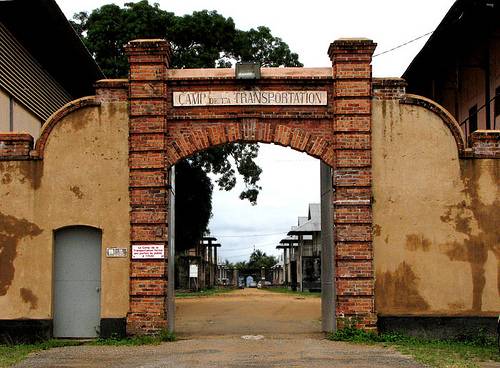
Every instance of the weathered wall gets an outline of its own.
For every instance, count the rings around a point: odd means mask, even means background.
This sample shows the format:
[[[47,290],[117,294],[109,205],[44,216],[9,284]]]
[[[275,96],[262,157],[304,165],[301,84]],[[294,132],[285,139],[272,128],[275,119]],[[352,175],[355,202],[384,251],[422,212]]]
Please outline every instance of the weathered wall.
[[[500,227],[497,222],[500,217],[500,159],[459,158],[459,152],[453,135],[440,116],[424,107],[408,104],[401,104],[398,99],[386,100],[375,99],[373,103],[373,141],[374,251],[376,275],[376,308],[379,315],[437,315],[494,316],[500,312]]]
[[[62,118],[53,128],[44,147],[43,160],[0,161],[0,319],[17,319],[21,318],[52,319],[52,282],[53,232],[62,227],[74,225],[86,225],[102,229],[102,269],[101,318],[125,317],[128,310],[129,275],[128,258],[105,258],[105,247],[129,247],[128,154],[128,115],[126,102],[114,102],[79,109]]]

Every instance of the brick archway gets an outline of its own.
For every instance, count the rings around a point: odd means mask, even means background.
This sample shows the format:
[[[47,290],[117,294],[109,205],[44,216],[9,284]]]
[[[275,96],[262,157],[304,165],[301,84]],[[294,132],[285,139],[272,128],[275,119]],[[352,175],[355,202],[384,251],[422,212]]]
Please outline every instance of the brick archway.
[[[168,69],[171,55],[169,44],[163,40],[132,40],[126,47],[130,64],[129,87],[129,118],[130,130],[129,147],[131,219],[131,244],[162,244],[168,255],[169,201],[168,170],[176,162],[197,152],[218,145],[234,142],[253,142],[274,143],[305,152],[321,160],[334,169],[331,179],[333,215],[330,223],[334,226],[335,263],[330,266],[335,269],[336,313],[340,317],[355,317],[359,327],[375,329],[373,254],[372,246],[371,173],[371,59],[375,46],[372,41],[363,39],[336,41],[330,45],[329,52],[333,68],[262,68],[262,78],[251,82],[235,79],[233,69],[208,69],[178,70]],[[130,308],[127,319],[127,329],[130,334],[147,333],[166,327],[170,314],[167,305],[167,269],[165,260],[132,260],[130,268]],[[328,103],[321,105],[295,105],[181,106],[174,106],[173,92],[206,91],[325,91]]]

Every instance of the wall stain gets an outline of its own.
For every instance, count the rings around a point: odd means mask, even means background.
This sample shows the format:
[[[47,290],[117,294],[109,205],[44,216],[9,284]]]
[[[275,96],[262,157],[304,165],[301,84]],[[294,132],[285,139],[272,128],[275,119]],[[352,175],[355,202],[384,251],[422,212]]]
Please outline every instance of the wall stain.
[[[24,303],[29,303],[30,305],[30,310],[33,310],[37,308],[38,304],[38,297],[29,289],[25,288],[21,288],[20,291],[20,295]]]
[[[24,161],[18,166],[13,166],[13,172],[15,169],[15,175],[20,175],[19,179],[22,184],[28,181],[33,189],[39,189],[43,175],[43,160],[37,161]]]
[[[94,115],[92,115],[97,107],[91,106],[87,106],[85,107],[73,112],[75,115],[75,117],[69,120],[68,128],[75,132],[79,131],[87,127],[90,123],[96,119]],[[64,123],[64,118],[63,121]]]
[[[380,236],[381,234],[381,229],[382,229],[380,225],[376,224],[374,224],[373,227],[373,234],[376,236]]]
[[[43,174],[43,161],[19,161],[14,163],[10,162],[0,162],[0,173],[2,173],[0,177],[1,183],[6,185],[11,183],[16,178],[23,184],[28,181],[33,189],[37,189],[40,185]]]
[[[70,189],[78,199],[82,199],[84,196],[83,192],[82,192],[78,186],[71,186]]]
[[[468,262],[470,266],[472,276],[473,292],[472,311],[482,311],[482,300],[485,283],[485,266],[488,256],[488,252],[492,251],[496,258],[498,266],[497,277],[497,289],[500,297],[500,227],[498,221],[500,217],[500,195],[497,195],[493,203],[488,205],[481,202],[479,192],[479,181],[482,169],[478,160],[463,160],[461,164],[461,178],[464,185],[463,193],[467,199],[449,207],[441,218],[443,222],[452,224],[456,231],[466,236],[462,242],[455,241],[445,243],[440,245],[441,252],[447,255],[450,260]],[[497,184],[500,177],[500,168],[497,164],[495,167],[489,166],[490,173]],[[473,219],[477,224],[478,230],[473,235],[471,225]],[[493,186],[490,190],[499,191],[498,186]]]
[[[36,224],[30,222],[25,219],[19,219],[10,215],[6,215],[0,212],[0,297],[6,294],[11,284],[14,277],[15,268],[14,267],[14,261],[17,255],[17,246],[19,241],[27,236],[32,238],[41,234],[43,230],[39,228]]]
[[[420,312],[428,310],[430,307],[423,297],[419,294],[418,287],[419,278],[417,277],[408,263],[402,262],[394,272],[389,271],[378,273],[377,272],[375,286],[377,298],[375,298],[376,304],[376,309],[385,313],[396,312]]]
[[[410,234],[406,235],[406,248],[411,251],[414,251],[421,250],[426,252],[429,251],[431,245],[431,241],[428,239],[422,234]]]
[[[1,180],[2,184],[10,184],[12,181],[12,177],[10,173],[4,173]]]

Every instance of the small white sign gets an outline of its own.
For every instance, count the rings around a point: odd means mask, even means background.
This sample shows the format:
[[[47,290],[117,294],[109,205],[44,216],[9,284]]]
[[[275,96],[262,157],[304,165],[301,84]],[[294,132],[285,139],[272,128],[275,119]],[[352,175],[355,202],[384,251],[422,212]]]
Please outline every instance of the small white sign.
[[[192,278],[197,278],[198,276],[198,265],[194,264],[191,264],[189,268],[189,277]]]
[[[165,258],[164,249],[164,245],[160,244],[145,244],[141,245],[132,245],[132,259],[161,259]]]
[[[306,105],[315,106],[327,105],[327,91],[309,90],[287,90],[281,91],[259,90],[252,91],[197,91],[173,92],[173,107],[203,106],[233,106],[252,105],[271,106],[275,105],[294,106]]]
[[[126,248],[119,248],[114,247],[110,248],[106,248],[106,256],[112,258],[126,258],[128,253]]]

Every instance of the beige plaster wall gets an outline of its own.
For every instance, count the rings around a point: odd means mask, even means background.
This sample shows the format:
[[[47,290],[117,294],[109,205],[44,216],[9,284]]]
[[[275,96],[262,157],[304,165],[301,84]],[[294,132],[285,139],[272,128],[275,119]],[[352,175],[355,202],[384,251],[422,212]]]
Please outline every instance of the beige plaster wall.
[[[10,130],[10,116],[9,111],[10,107],[9,96],[6,92],[1,89],[0,90],[0,132],[5,132]]]
[[[25,132],[31,134],[35,139],[40,135],[41,120],[25,108],[25,107],[14,100],[12,105],[13,113],[13,132]],[[6,132],[10,131],[10,111],[11,107],[10,102],[10,95],[6,92],[0,89],[0,132]]]
[[[24,106],[15,101],[13,103],[13,132],[25,132],[30,134],[36,139],[39,137],[41,128],[41,122],[39,118],[38,118],[24,107]]]
[[[455,141],[450,131],[437,115],[422,107],[403,105],[396,101],[373,100],[373,139],[374,247],[376,278],[376,302],[377,312],[382,315],[497,315],[500,311],[500,214],[500,160],[482,159],[467,160],[459,159]]]
[[[125,317],[128,310],[129,274],[128,258],[105,258],[105,247],[129,247],[128,148],[128,117],[126,103],[109,103],[96,107],[83,108],[64,117],[54,129],[48,140],[43,161],[18,161],[0,162],[0,319],[29,318],[45,319],[52,318],[52,276],[54,231],[65,226],[76,225],[86,225],[102,229],[102,269],[101,314],[102,318]]]

